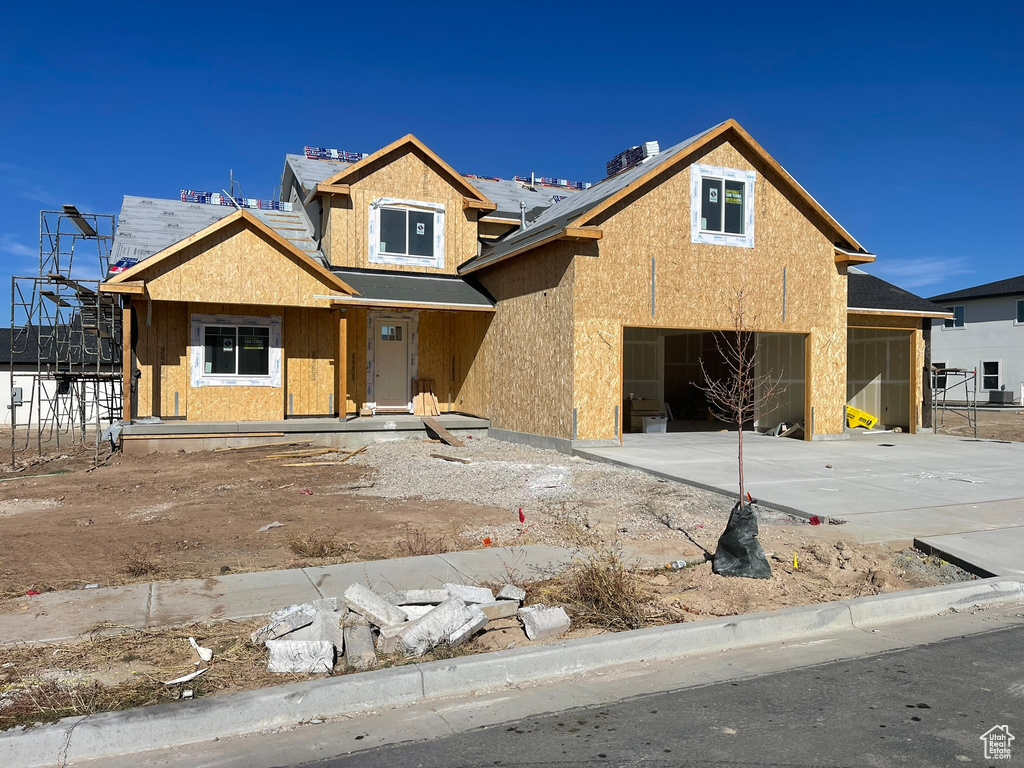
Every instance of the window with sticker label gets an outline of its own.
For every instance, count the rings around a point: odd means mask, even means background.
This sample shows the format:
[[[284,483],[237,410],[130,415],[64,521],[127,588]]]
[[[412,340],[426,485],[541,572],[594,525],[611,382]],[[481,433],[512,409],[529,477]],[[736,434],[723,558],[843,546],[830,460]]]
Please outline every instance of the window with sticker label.
[[[443,236],[444,206],[428,203],[382,199],[371,205],[370,220],[370,262],[417,265],[439,267],[443,266]]]
[[[754,213],[753,204],[755,173],[751,171],[696,164],[691,167],[691,226],[692,242],[747,247],[753,247]]]

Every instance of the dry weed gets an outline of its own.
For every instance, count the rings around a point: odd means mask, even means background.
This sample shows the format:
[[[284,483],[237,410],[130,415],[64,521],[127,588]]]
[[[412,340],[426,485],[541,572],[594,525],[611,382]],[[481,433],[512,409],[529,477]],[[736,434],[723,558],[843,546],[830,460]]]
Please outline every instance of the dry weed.
[[[159,565],[153,560],[150,552],[142,548],[137,548],[123,553],[123,561],[119,569],[119,572],[130,578],[140,578],[158,573],[160,569]]]
[[[441,554],[452,551],[457,548],[451,537],[446,535],[439,535],[433,536],[429,534],[422,528],[406,525],[403,535],[395,541],[392,548],[395,556],[400,557],[410,557]]]
[[[556,524],[567,544],[579,551],[576,560],[565,570],[546,584],[541,593],[543,602],[562,603],[577,622],[589,626],[615,630],[634,629],[649,625],[655,612],[652,608],[653,594],[645,577],[632,565],[628,564],[616,539],[609,540],[603,537],[584,514],[563,509],[555,516]]]
[[[351,554],[355,551],[355,545],[350,541],[341,539],[337,533],[328,529],[315,529],[315,530],[303,533],[295,533],[289,536],[288,545],[295,554],[304,557],[317,559],[339,557]]]

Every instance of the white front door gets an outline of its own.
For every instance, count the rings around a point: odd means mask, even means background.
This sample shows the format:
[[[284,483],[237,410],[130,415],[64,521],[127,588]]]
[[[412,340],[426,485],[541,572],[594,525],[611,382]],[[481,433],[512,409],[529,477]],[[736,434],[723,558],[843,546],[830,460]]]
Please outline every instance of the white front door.
[[[408,340],[409,322],[403,320],[375,319],[374,324],[375,341],[374,348],[375,402],[377,409],[408,409],[410,398],[410,388]]]

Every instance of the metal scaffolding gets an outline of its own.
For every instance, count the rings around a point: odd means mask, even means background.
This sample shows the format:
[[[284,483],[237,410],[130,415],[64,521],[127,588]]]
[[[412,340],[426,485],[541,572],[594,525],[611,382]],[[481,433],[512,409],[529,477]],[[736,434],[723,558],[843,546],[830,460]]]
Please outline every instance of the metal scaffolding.
[[[936,433],[945,426],[946,413],[961,417],[966,420],[968,427],[973,428],[973,435],[977,439],[978,427],[977,396],[978,392],[978,378],[976,369],[948,368],[933,367],[932,392],[932,408],[934,428]]]
[[[122,332],[119,306],[114,296],[100,293],[99,286],[107,271],[116,224],[114,215],[81,213],[73,206],[64,206],[62,210],[40,212],[39,274],[12,277],[10,374],[12,390],[11,425],[11,460],[13,466],[19,453],[27,453],[34,443],[38,454],[75,444],[86,445],[88,427],[93,426],[97,459],[102,430],[122,416],[121,352]]]

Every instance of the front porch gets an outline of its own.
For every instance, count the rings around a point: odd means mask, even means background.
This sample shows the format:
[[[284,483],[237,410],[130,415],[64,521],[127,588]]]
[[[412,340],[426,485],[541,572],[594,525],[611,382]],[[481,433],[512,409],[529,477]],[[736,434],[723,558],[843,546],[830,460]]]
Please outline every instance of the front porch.
[[[122,448],[126,454],[140,454],[158,451],[202,451],[228,447],[241,447],[267,444],[307,442],[317,446],[354,449],[371,442],[399,439],[427,439],[431,437],[421,417],[407,414],[389,414],[370,417],[353,417],[346,420],[331,418],[302,418],[266,421],[196,421],[145,419],[124,425],[121,432]],[[490,422],[486,419],[454,413],[433,417],[441,426],[459,437],[486,437]]]

